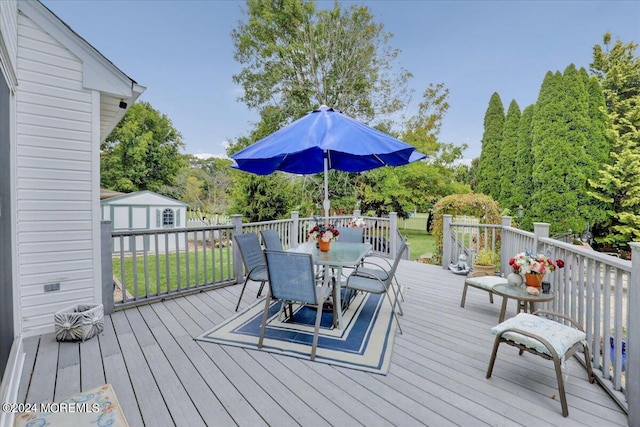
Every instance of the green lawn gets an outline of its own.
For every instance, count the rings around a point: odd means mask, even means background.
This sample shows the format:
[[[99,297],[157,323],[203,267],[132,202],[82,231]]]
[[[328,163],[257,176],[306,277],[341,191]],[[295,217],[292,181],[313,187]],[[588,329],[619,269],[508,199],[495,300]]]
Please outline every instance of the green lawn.
[[[135,260],[136,268],[138,296],[149,296],[167,292],[167,282],[173,291],[180,289],[227,279],[233,275],[233,260],[228,257],[226,248],[221,251],[208,249],[206,253],[206,270],[205,266],[205,255],[201,248],[198,252],[197,262],[198,266],[196,273],[196,255],[192,250],[189,254],[188,263],[184,252],[158,255],[157,260],[155,255],[148,255],[146,262],[149,275],[148,285],[145,281],[145,260],[142,254],[138,254]],[[126,256],[124,267],[124,282],[129,293],[135,296],[134,267],[134,260],[133,256]],[[113,273],[122,283],[121,270],[121,262],[120,258],[113,257]],[[167,281],[167,270],[169,279]]]
[[[430,253],[434,254],[436,252],[435,241],[433,236],[425,231],[421,230],[400,229],[400,234],[407,236],[411,251],[409,260],[410,259],[414,260],[425,253]]]
[[[145,261],[143,255],[139,254],[136,258],[136,264],[137,296],[143,296],[167,293],[167,282],[172,291],[228,279],[233,275],[233,260],[229,258],[226,248],[221,251],[206,250],[206,277],[205,273],[205,258],[201,248],[198,252],[198,270],[196,275],[196,257],[194,251],[190,251],[188,263],[184,252],[157,256],[148,254],[146,262],[149,275],[148,285],[145,281]],[[400,232],[407,237],[411,247],[410,259],[414,260],[424,253],[435,253],[435,241],[433,237],[424,231],[407,229]],[[128,291],[132,295],[136,295],[134,280],[134,258],[128,255],[125,259],[124,272],[124,282]],[[119,257],[113,257],[113,273],[122,283],[121,262]],[[215,270],[215,278],[211,274]],[[169,279],[167,281],[167,271]]]

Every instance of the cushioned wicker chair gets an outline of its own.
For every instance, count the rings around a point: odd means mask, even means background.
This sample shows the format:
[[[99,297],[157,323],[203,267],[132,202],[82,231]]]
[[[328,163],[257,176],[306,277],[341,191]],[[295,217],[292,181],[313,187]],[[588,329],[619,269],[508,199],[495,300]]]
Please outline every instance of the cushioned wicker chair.
[[[561,314],[543,310],[538,310],[534,314],[520,313],[516,316],[505,321],[492,328],[492,332],[496,335],[495,341],[486,376],[487,379],[491,377],[499,346],[502,342],[520,349],[520,356],[526,351],[553,361],[555,368],[563,416],[568,417],[568,409],[565,392],[565,388],[561,365],[579,350],[583,348],[585,365],[587,370],[589,383],[594,383],[594,378],[591,365],[589,348],[586,339],[586,335],[579,323],[570,317]],[[561,320],[566,320],[571,326],[559,322],[545,317],[537,316],[543,314]]]
[[[278,316],[281,316],[284,306],[298,303],[316,308],[316,318],[312,346],[310,356],[311,361],[315,359],[323,303],[332,295],[332,288],[329,284],[317,286],[318,281],[315,276],[311,254],[307,254],[281,251],[265,250],[269,282],[269,294],[266,299],[258,344],[258,348],[262,348],[271,300],[275,299],[281,302]]]
[[[260,297],[265,284],[268,280],[268,277],[265,258],[257,235],[253,232],[233,236],[236,245],[240,252],[245,270],[246,277],[236,306],[235,311],[237,311],[243,296],[246,287],[249,280],[260,282],[260,286],[256,298]]]
[[[268,229],[266,230],[261,230],[260,232],[265,249],[274,250],[283,250],[283,245],[278,232],[273,229]]]

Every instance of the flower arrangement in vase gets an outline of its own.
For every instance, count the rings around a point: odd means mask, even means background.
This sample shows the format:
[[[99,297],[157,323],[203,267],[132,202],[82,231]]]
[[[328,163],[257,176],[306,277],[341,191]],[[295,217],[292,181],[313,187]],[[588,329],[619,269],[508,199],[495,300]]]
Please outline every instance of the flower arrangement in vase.
[[[355,217],[350,221],[347,223],[348,227],[359,228],[365,228],[366,226],[366,221],[361,217]]]
[[[334,224],[321,224],[317,222],[315,226],[311,229],[308,235],[308,240],[313,241],[317,241],[319,247],[321,251],[325,252],[329,250],[330,243],[340,234],[336,228]]]
[[[551,259],[551,257],[547,255],[539,253],[537,254],[532,251],[526,251],[520,253],[509,259],[509,264],[512,268],[514,272],[519,274],[524,277],[527,286],[540,287],[545,274],[556,270],[556,268],[564,268],[564,262],[559,259],[555,261]]]

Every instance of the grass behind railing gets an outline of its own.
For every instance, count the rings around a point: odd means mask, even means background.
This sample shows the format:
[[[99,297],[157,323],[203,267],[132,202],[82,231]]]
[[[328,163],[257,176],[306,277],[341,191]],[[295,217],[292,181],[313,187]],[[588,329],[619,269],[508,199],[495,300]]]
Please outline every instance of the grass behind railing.
[[[417,230],[405,229],[400,231],[401,234],[407,236],[410,247],[410,258],[408,259],[414,260],[426,253],[434,254],[436,251],[435,238],[430,234],[423,230]]]
[[[184,251],[175,253],[155,255],[147,255],[148,282],[145,282],[145,258],[141,253],[135,258],[137,281],[138,297],[153,296],[226,280],[233,276],[233,261],[231,252],[207,250],[205,260],[205,252],[200,250],[197,255],[198,270],[196,273],[196,252],[190,251],[187,265],[187,257]],[[126,299],[135,298],[134,265],[134,256],[127,256],[124,260],[124,280],[121,276],[121,270],[122,266],[120,257],[113,257],[113,273],[125,286],[130,295]]]
[[[192,248],[189,252],[187,269],[187,257],[184,251],[176,253],[154,255],[148,254],[146,258],[148,277],[145,283],[145,256],[140,252],[135,258],[137,282],[137,294],[138,298],[165,294],[206,284],[230,280],[233,275],[233,260],[231,249],[207,249],[205,258],[205,253],[200,245],[197,255],[198,270],[196,275],[196,253]],[[415,259],[426,253],[434,253],[436,249],[434,237],[423,230],[402,230],[402,234],[407,236],[411,247],[410,259]],[[127,299],[135,298],[134,267],[134,257],[129,254],[124,259],[124,279],[122,275],[121,257],[117,256],[113,257],[113,273],[125,286],[129,295]],[[206,260],[206,270],[204,265]]]

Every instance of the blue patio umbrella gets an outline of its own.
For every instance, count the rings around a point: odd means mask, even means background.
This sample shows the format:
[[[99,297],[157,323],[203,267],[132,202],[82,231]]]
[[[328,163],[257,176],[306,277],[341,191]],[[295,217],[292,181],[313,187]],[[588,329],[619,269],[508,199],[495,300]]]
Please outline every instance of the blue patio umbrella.
[[[267,175],[277,170],[297,174],[313,174],[324,172],[324,212],[327,219],[330,206],[328,198],[328,170],[332,169],[349,172],[361,172],[384,166],[400,166],[427,157],[412,146],[347,116],[337,110],[323,105],[319,108],[246,148],[231,156],[234,168],[260,175]]]

